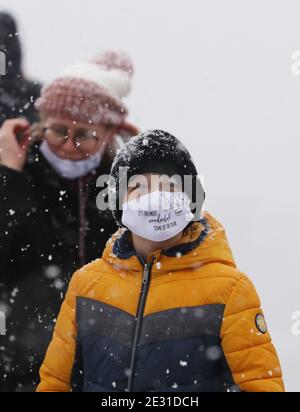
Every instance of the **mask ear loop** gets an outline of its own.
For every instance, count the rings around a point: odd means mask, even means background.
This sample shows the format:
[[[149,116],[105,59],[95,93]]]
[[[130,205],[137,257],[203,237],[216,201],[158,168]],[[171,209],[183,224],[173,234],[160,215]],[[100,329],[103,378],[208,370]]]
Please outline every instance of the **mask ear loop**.
[[[108,145],[110,145],[112,142],[116,133],[117,133],[119,127],[117,126],[110,126],[109,129],[102,140],[101,150],[100,151],[101,155],[104,153]]]
[[[123,123],[117,127],[115,138],[118,148],[122,148],[132,137],[137,135],[140,131],[138,128],[131,124],[127,122]]]

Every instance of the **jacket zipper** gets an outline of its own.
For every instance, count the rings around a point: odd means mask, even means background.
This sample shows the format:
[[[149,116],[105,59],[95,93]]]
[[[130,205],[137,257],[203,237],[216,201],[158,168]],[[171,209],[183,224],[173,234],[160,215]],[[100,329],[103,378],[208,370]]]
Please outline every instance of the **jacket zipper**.
[[[133,383],[136,364],[137,350],[139,343],[141,331],[143,315],[147,296],[149,288],[151,276],[151,270],[153,263],[154,259],[149,263],[145,263],[143,271],[142,284],[138,306],[136,317],[136,325],[135,329],[132,349],[131,354],[129,374],[128,384],[127,391],[132,393],[133,389]]]

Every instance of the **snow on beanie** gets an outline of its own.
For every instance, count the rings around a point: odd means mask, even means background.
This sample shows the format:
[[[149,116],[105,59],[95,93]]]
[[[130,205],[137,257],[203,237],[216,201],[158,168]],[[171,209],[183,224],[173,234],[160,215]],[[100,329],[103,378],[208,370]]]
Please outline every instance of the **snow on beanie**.
[[[169,176],[178,175],[182,178],[182,182],[184,182],[184,176],[191,176],[192,187],[188,191],[186,187],[184,189],[192,201],[202,206],[204,201],[205,195],[202,185],[198,177],[197,170],[189,152],[179,140],[168,132],[160,130],[150,130],[140,133],[134,137],[120,149],[115,157],[111,168],[109,189],[111,192],[111,198],[112,202],[111,207],[115,220],[121,225],[122,211],[117,208],[115,210],[114,205],[118,206],[120,185],[120,167],[127,169],[127,179],[136,174],[152,173],[165,174]]]
[[[130,58],[124,53],[120,51],[108,50],[93,59],[89,62],[80,62],[65,68],[53,81],[42,89],[41,96],[35,103],[35,107],[43,114],[47,116],[56,116],[85,123],[98,125],[103,124],[119,125],[123,123],[128,113],[127,107],[123,104],[123,98],[127,96],[131,88],[131,79],[133,72],[133,65]]]

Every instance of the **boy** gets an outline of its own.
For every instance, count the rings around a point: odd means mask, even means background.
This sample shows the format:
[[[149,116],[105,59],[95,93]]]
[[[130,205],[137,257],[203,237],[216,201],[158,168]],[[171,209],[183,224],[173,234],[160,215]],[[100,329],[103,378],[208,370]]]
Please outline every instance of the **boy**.
[[[280,364],[265,323],[258,296],[250,280],[236,266],[222,226],[208,212],[202,212],[204,193],[190,154],[175,137],[159,129],[137,135],[118,152],[111,169],[110,194],[120,204],[113,212],[116,220],[122,227],[108,241],[102,257],[85,266],[74,274],[58,318],[53,337],[40,372],[41,380],[37,391],[176,391],[214,392],[225,391],[284,391]],[[124,191],[121,185],[125,168],[129,180]]]

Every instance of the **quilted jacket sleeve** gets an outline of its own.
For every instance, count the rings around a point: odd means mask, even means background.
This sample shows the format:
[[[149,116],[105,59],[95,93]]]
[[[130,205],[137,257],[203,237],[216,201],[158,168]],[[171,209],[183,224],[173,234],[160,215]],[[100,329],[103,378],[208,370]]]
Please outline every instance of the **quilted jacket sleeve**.
[[[75,273],[72,278],[58,317],[51,342],[49,346],[43,363],[40,369],[40,382],[37,388],[37,392],[67,392],[71,391],[70,379],[74,361],[76,346],[76,337],[77,333],[75,312],[76,304],[76,294],[77,273]]]
[[[247,277],[243,275],[236,283],[226,305],[224,315],[221,332],[222,345],[224,352],[235,382],[242,391],[251,392],[280,392],[284,391],[281,368],[277,354],[266,326],[259,298],[253,285]]]

